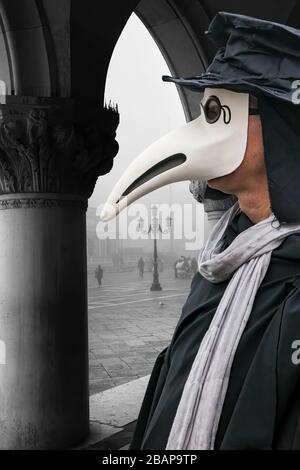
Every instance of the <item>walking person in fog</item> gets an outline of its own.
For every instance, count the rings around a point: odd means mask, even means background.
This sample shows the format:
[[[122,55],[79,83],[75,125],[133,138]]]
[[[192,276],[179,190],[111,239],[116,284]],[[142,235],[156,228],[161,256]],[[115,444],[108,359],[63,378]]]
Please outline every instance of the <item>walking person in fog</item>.
[[[139,277],[141,277],[142,278],[144,273],[144,269],[145,263],[142,257],[140,257],[138,261],[138,265]]]
[[[102,283],[103,273],[103,269],[100,264],[99,264],[96,269],[95,272],[95,278],[96,278],[98,282],[98,286],[101,287]]]

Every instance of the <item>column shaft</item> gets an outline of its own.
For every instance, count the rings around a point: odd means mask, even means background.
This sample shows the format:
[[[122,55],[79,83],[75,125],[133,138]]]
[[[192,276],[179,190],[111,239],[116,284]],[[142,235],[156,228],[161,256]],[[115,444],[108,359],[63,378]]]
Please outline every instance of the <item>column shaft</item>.
[[[77,201],[57,199],[44,194],[30,199],[14,197],[0,197],[0,306],[0,340],[4,342],[6,349],[6,364],[0,365],[0,449],[25,449],[64,448],[82,440],[88,432],[88,358],[86,268],[86,233],[84,204]]]

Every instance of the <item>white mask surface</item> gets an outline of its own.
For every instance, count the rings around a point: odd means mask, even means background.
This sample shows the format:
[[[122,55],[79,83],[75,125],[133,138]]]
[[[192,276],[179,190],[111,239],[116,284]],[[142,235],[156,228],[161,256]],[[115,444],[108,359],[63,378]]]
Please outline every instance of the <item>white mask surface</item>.
[[[249,94],[233,92],[225,89],[214,89],[206,88],[201,103],[201,113],[199,117],[179,128],[172,131],[145,149],[130,165],[111,192],[101,213],[101,220],[106,221],[111,219],[127,206],[136,200],[154,190],[170,183],[188,180],[199,180],[205,181],[231,173],[242,163],[247,145]]]

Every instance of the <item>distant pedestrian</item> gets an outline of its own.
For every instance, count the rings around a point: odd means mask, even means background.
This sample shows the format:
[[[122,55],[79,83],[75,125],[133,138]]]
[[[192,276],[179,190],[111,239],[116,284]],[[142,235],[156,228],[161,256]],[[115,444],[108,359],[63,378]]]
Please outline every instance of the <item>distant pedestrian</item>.
[[[178,278],[177,267],[178,260],[176,258],[176,261],[174,263],[174,274],[175,278]]]
[[[144,271],[145,263],[142,257],[140,257],[138,261],[138,265],[139,277],[143,277]]]
[[[102,285],[103,271],[103,269],[100,264],[99,264],[95,270],[95,278],[97,279],[99,287]]]

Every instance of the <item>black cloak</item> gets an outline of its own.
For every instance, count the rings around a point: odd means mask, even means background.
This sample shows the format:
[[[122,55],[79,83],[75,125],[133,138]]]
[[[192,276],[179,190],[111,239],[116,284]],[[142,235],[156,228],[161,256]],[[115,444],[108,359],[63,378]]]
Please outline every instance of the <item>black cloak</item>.
[[[245,450],[264,449],[300,449],[300,235],[291,235],[273,252],[267,273],[258,291],[249,320],[236,351],[214,449],[241,449]],[[210,283],[197,272],[192,281],[190,292],[183,309],[169,346],[158,355],[150,379],[142,405],[130,449],[164,449],[184,386],[200,344],[208,328],[227,285],[228,281],[217,284]],[[242,212],[235,217],[226,231],[226,248],[238,234],[252,225],[251,220]]]
[[[280,246],[272,252],[269,268],[257,292],[251,314],[236,351],[214,449],[300,449],[300,234],[289,235]],[[246,91],[257,96],[262,124],[266,166],[272,210],[281,223],[300,223],[300,107],[294,102],[291,91],[295,80],[300,79],[300,31],[281,25],[252,18],[223,13],[217,15],[211,24],[209,31],[219,48],[215,58],[208,70],[200,76],[187,78],[167,79],[181,85],[201,90],[206,87],[220,87],[242,92]],[[229,281],[213,284],[197,273],[192,280],[190,292],[169,345],[157,357],[143,401],[130,449],[165,449],[171,428],[184,386],[201,342],[208,328]],[[227,229],[224,250],[239,233],[254,224],[242,211],[236,216]]]

